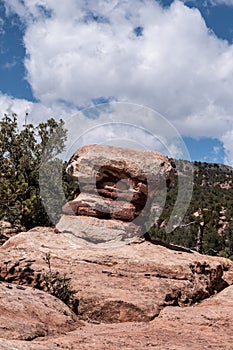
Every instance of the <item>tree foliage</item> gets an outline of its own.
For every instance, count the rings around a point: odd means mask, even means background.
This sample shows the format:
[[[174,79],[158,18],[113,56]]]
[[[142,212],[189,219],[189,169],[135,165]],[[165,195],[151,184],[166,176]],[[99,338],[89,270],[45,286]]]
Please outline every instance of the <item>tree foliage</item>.
[[[66,132],[62,119],[58,122],[52,118],[43,123],[41,123],[36,126],[32,124],[24,124],[20,129],[18,123],[18,119],[16,114],[8,115],[6,113],[0,122],[0,218],[4,218],[15,225],[20,225],[28,229],[34,226],[41,225],[50,225],[51,221],[45,210],[40,196],[39,179],[39,171],[41,160],[49,162],[59,161],[56,157],[64,148],[66,137]],[[53,142],[49,142],[52,138]]]
[[[193,189],[191,202],[188,209],[179,226],[169,233],[166,230],[166,225],[171,215],[177,197],[178,189],[177,176],[174,185],[167,194],[166,203],[160,216],[156,224],[150,231],[150,237],[172,243],[193,249],[197,249],[197,241],[201,223],[203,223],[203,235],[202,250],[204,254],[219,255],[233,259],[233,216],[232,212],[233,202],[233,168],[224,165],[198,162],[193,163],[194,168]],[[180,176],[186,176],[185,169],[188,162],[179,160],[174,161],[181,170]],[[186,188],[179,187],[179,190],[185,195]]]

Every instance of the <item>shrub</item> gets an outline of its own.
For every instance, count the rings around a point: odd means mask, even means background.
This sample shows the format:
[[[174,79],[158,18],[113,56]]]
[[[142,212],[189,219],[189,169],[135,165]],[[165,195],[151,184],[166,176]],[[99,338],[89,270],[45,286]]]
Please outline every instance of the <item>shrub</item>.
[[[73,308],[73,304],[76,303],[77,305],[77,300],[73,298],[77,291],[72,289],[71,284],[71,278],[68,278],[66,274],[63,274],[63,275],[58,272],[53,272],[51,268],[51,257],[50,253],[47,253],[44,259],[48,266],[48,271],[42,275],[41,288],[45,291],[58,298],[62,301],[69,306]]]

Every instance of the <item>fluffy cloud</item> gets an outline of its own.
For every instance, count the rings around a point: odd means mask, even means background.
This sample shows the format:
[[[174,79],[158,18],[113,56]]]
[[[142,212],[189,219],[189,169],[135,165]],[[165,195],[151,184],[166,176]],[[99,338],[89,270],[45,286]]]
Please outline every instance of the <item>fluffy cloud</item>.
[[[32,123],[36,124],[40,122],[45,122],[48,118],[52,117],[56,119],[65,118],[63,119],[68,120],[71,115],[77,113],[76,109],[70,108],[63,104],[54,103],[50,106],[47,106],[39,102],[37,103],[31,102],[27,100],[23,99],[19,99],[0,93],[0,110],[4,112],[4,114],[8,114],[17,113],[20,127],[26,120],[28,123]],[[26,113],[29,115],[26,118]],[[0,118],[4,116],[1,114]]]
[[[37,99],[47,108],[51,109],[61,105],[61,101],[73,106],[84,106],[101,97],[133,102],[151,107],[166,116],[178,129],[183,135],[217,137],[225,142],[225,147],[230,155],[229,130],[233,130],[232,120],[233,108],[233,46],[227,42],[219,39],[208,30],[199,10],[185,6],[183,2],[177,0],[169,8],[164,8],[153,0],[97,1],[72,0],[65,2],[54,0],[26,0],[22,3],[18,0],[9,0],[5,3],[9,11],[16,12],[26,24],[24,41],[27,54],[25,61],[27,72],[27,78]],[[233,162],[233,151],[232,158],[228,156],[228,162]],[[230,4],[232,0],[220,1]]]
[[[19,116],[24,116],[26,112],[31,112],[33,105],[34,104],[26,100],[20,99],[16,99],[7,95],[3,94],[0,94],[0,110],[7,114],[17,113]]]
[[[68,137],[68,143],[66,151],[66,158],[69,158],[77,148],[83,145],[93,143],[100,143],[139,149],[154,149],[175,158],[189,159],[188,153],[180,135],[174,127],[164,118],[158,113],[146,107],[134,104],[126,103],[114,103],[103,105],[99,105],[76,113],[66,120],[65,126],[69,130]]]

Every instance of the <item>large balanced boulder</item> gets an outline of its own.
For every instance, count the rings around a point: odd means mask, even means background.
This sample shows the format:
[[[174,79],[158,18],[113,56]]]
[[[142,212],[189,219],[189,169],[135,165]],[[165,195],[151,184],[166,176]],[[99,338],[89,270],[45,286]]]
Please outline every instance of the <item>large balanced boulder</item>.
[[[173,180],[173,168],[167,157],[158,152],[143,150],[137,150],[125,148],[102,145],[91,145],[82,147],[75,152],[68,163],[67,172],[72,178],[78,180],[81,192],[96,193],[101,193],[104,197],[113,198],[124,197],[125,193],[127,199],[131,193],[132,203],[138,203],[140,198],[143,202],[146,196],[153,195],[159,191],[167,184],[168,186]]]
[[[115,241],[124,241],[130,237],[137,237],[145,233],[145,225],[149,220],[154,200],[164,203],[165,199],[166,189],[172,184],[174,175],[174,170],[167,157],[157,152],[142,150],[138,150],[102,145],[90,145],[82,147],[75,152],[68,163],[67,168],[67,172],[73,179],[78,180],[79,186],[78,194],[74,199],[63,206],[64,217],[61,218],[62,223],[58,223],[57,228],[64,232],[71,232],[71,227],[76,228],[82,226],[82,230],[75,229],[75,234],[89,241],[93,241],[94,236],[95,242],[113,241],[115,236]],[[77,219],[69,217],[73,215],[78,217],[82,216],[97,218],[95,219],[86,220],[87,224],[86,230],[83,226],[84,220]],[[88,227],[89,224],[98,226],[89,230]],[[102,220],[100,225],[98,219]],[[126,222],[131,223],[127,225]]]

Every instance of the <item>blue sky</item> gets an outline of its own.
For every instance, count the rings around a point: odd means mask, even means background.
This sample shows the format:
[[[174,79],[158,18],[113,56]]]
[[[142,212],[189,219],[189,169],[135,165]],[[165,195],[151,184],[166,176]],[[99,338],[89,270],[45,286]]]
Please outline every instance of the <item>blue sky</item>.
[[[184,140],[192,160],[233,164],[233,0],[192,0],[188,1],[154,0],[99,1],[67,0],[64,5],[54,0],[6,0],[2,0],[0,5],[0,105],[2,114],[13,112],[23,115],[28,111],[33,121],[37,122],[53,116],[67,118],[83,107],[112,100],[134,103],[156,110],[174,125]],[[147,127],[151,129],[148,121]]]
[[[1,75],[0,88],[1,92],[19,98],[25,98],[33,101],[33,96],[30,85],[26,79],[26,73],[23,61],[26,53],[25,48],[23,44],[23,27],[19,20],[19,18],[15,16],[7,17],[5,14],[5,8],[2,2],[0,5],[0,15],[3,21],[2,26],[2,31],[0,37],[1,52],[0,61],[0,77]]]

